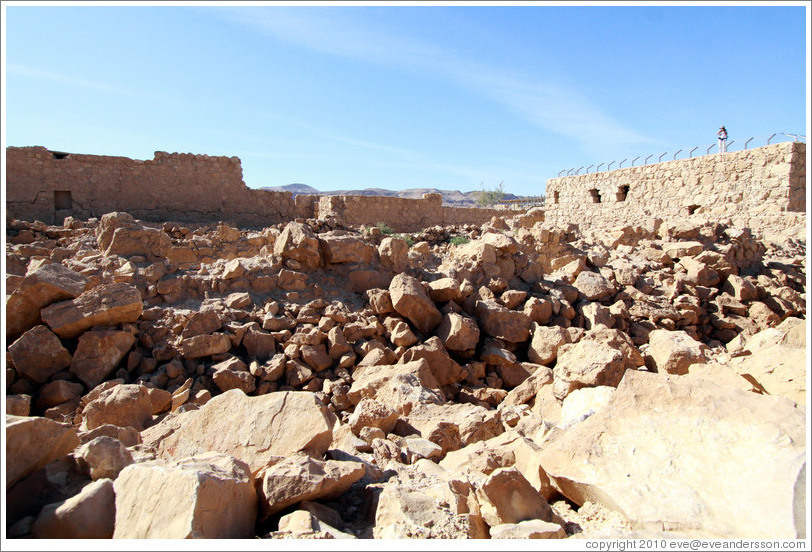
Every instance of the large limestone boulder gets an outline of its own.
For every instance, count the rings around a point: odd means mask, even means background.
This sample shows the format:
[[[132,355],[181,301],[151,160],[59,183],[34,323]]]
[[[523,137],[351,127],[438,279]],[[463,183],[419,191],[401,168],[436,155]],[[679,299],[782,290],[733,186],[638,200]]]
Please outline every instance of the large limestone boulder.
[[[96,232],[98,249],[106,255],[118,255],[123,257],[142,256],[146,257],[148,261],[154,261],[165,257],[172,246],[169,235],[160,230],[146,227],[126,212],[113,212],[102,215]]]
[[[550,365],[556,360],[559,348],[570,341],[569,335],[565,328],[558,326],[544,326],[532,323],[531,327],[532,331],[532,338],[528,350],[528,358],[531,362],[544,365]]]
[[[357,404],[366,398],[376,400],[390,409],[401,414],[409,414],[415,406],[423,404],[439,404],[445,401],[443,397],[436,389],[440,388],[427,360],[423,358],[414,361],[396,365],[380,365],[366,368],[353,374],[353,384],[346,395],[352,404]]]
[[[57,263],[34,265],[6,300],[6,338],[14,338],[40,322],[40,310],[52,303],[77,297],[84,291],[87,282],[84,276]]]
[[[442,341],[446,349],[459,352],[468,351],[474,349],[479,341],[480,335],[480,331],[475,319],[456,313],[446,313],[443,319],[437,330],[437,335]]]
[[[123,331],[96,330],[85,332],[80,336],[76,350],[71,360],[70,369],[88,388],[92,388],[108,378],[131,348],[135,342],[135,337],[131,332]]]
[[[531,321],[530,317],[523,311],[509,310],[495,301],[486,300],[484,301],[476,301],[475,307],[481,328],[487,335],[512,342],[522,342],[528,340]]]
[[[144,385],[130,384],[121,384],[102,391],[97,397],[90,400],[82,410],[80,426],[82,430],[90,430],[108,424],[120,427],[132,427],[139,431],[143,430],[146,423],[152,419],[152,403],[148,389]]]
[[[402,273],[396,275],[390,283],[389,290],[393,306],[397,313],[409,319],[421,333],[427,333],[434,329],[441,322],[443,317],[418,280],[411,276]]]
[[[316,460],[304,454],[297,454],[287,458],[276,458],[274,464],[261,470],[257,478],[259,482],[258,489],[261,509],[264,516],[269,516],[299,502],[313,500],[331,500],[341,495],[354,483],[363,477],[367,470],[361,462],[329,460],[325,461]]]
[[[658,371],[673,374],[686,374],[690,365],[706,362],[709,350],[707,346],[693,338],[683,331],[655,330],[649,333],[649,354],[652,358]]]
[[[76,430],[69,425],[61,424],[47,418],[39,417],[25,417],[6,415],[5,441],[6,459],[6,489],[10,488],[17,482],[26,476],[44,467],[49,463],[65,456],[79,445],[79,440]]]
[[[514,524],[505,524],[494,526],[490,528],[490,535],[491,539],[562,539],[567,537],[566,531],[558,524],[538,519],[527,520]]]
[[[112,479],[100,479],[87,485],[77,494],[63,501],[46,505],[42,510],[31,528],[32,537],[39,539],[109,539],[113,537],[115,525],[115,493]]]
[[[285,259],[292,259],[299,262],[303,268],[310,270],[317,269],[321,262],[321,256],[318,239],[306,225],[296,222],[289,222],[274,243],[274,254],[282,256]]]
[[[301,391],[285,391],[250,397],[235,389],[214,397],[198,410],[183,413],[175,422],[169,421],[160,429],[162,422],[150,429],[154,438],[149,442],[162,458],[184,458],[208,452],[219,452],[232,455],[249,465],[253,474],[266,465],[272,457],[290,455],[303,450],[317,456],[322,456],[332,442],[332,431],[337,419],[313,393]]]
[[[571,392],[582,387],[607,386],[617,386],[627,368],[623,353],[619,350],[601,342],[590,340],[583,340],[577,343],[565,346],[560,349],[557,361],[553,371],[555,395],[562,400]]]
[[[318,238],[323,256],[326,263],[330,264],[353,263],[358,263],[364,265],[370,265],[376,250],[372,246],[365,243],[356,237],[346,234],[331,233],[320,234]]]
[[[228,335],[220,332],[216,332],[211,334],[203,334],[185,338],[182,338],[180,345],[181,351],[184,357],[190,359],[198,358],[215,355],[227,352],[231,349],[232,344]]]
[[[477,488],[476,494],[480,507],[482,517],[489,526],[518,523],[525,520],[540,519],[544,521],[551,521],[553,513],[551,508],[544,498],[516,468],[500,468],[493,471]]]
[[[72,300],[58,302],[42,309],[41,314],[43,320],[60,338],[70,338],[75,337],[93,326],[107,326],[137,321],[141,315],[143,308],[140,292],[134,286],[124,283],[113,283],[96,286]]]
[[[621,513],[635,529],[691,532],[711,538],[799,538],[801,528],[794,520],[804,518],[805,498],[796,484],[805,472],[806,441],[805,414],[787,399],[755,394],[690,376],[673,376],[629,370],[607,404],[597,413],[564,431],[555,433],[542,448],[541,461],[544,469],[565,496],[580,506],[589,500]]]
[[[402,364],[422,359],[426,360],[437,382],[440,386],[454,383],[465,379],[465,372],[460,365],[451,358],[442,343],[439,337],[433,336],[420,345],[411,347],[402,356],[398,363]]]
[[[133,464],[124,469],[114,483],[115,493],[115,527],[114,538],[249,538],[253,536],[256,517],[257,499],[252,472],[245,463],[225,454],[211,453],[175,461],[155,460]]]
[[[588,271],[581,271],[578,275],[572,285],[577,288],[580,294],[588,300],[593,301],[603,301],[611,298],[615,292],[615,285],[599,273]]]
[[[399,238],[389,237],[384,237],[378,248],[381,264],[384,268],[396,273],[402,273],[408,266],[408,258],[409,246],[405,240]]]
[[[8,354],[17,372],[37,383],[44,383],[53,375],[69,366],[71,362],[71,354],[62,344],[58,337],[44,325],[37,325],[27,331],[9,346]]]

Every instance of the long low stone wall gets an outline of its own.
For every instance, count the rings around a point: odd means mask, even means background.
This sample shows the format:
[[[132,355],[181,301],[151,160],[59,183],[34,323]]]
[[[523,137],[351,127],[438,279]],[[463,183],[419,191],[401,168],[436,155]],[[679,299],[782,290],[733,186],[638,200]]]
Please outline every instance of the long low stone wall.
[[[124,157],[56,153],[43,147],[9,147],[6,151],[6,205],[8,218],[59,223],[68,215],[84,220],[114,211],[125,211],[142,220],[155,221],[204,222],[225,221],[248,227],[261,227],[296,219],[336,216],[347,226],[373,225],[381,222],[400,232],[415,232],[434,225],[463,224],[482,224],[495,215],[506,215],[502,210],[443,207],[441,194],[427,194],[422,200],[375,196],[339,196],[293,195],[289,192],[249,189],[243,181],[240,158],[157,152],[152,160],[135,160]]]
[[[545,221],[555,225],[573,223],[594,228],[640,223],[644,219],[657,218],[670,221],[683,220],[693,217],[732,222],[735,226],[745,226],[760,234],[785,233],[795,236],[805,235],[806,175],[806,144],[802,142],[785,142],[747,150],[711,155],[596,173],[548,179]]]

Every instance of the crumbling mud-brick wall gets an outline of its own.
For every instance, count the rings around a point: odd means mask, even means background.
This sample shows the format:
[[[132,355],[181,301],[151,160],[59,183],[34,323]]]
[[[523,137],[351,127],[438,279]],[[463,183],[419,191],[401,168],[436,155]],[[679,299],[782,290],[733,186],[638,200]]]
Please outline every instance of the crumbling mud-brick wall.
[[[111,211],[125,211],[139,219],[149,221],[207,222],[224,221],[251,227],[262,227],[299,218],[336,217],[348,226],[374,225],[381,222],[398,231],[415,232],[434,225],[459,224],[482,224],[494,216],[514,215],[515,211],[467,208],[442,207],[442,194],[426,194],[422,200],[375,196],[343,196],[293,195],[289,192],[249,189],[243,181],[240,158],[156,152],[153,159],[143,161],[120,157],[53,152],[43,147],[9,147],[6,151],[6,217],[60,224],[66,216],[82,219],[97,217]]]
[[[802,142],[784,142],[757,148],[588,174],[551,179],[547,181],[546,222],[553,224],[573,223],[594,228],[640,223],[646,219],[657,218],[668,221],[684,220],[696,215],[745,227],[762,234],[777,233],[797,234],[805,231],[806,179],[806,144]]]

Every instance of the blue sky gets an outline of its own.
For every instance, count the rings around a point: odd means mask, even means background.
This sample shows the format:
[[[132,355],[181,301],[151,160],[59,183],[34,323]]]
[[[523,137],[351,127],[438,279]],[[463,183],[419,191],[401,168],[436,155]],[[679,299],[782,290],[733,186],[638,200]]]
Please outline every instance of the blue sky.
[[[322,190],[380,188],[490,189],[503,180],[505,190],[522,196],[543,193],[545,180],[566,169],[647,156],[713,144],[718,126],[725,124],[735,144],[751,136],[760,137],[749,145],[763,145],[771,132],[808,133],[808,7],[802,3],[747,5],[647,5],[393,6],[168,6],[31,6],[5,2],[4,6],[4,146],[42,145],[54,150],[151,159],[155,150],[241,157],[246,185],[257,187],[304,183]]]

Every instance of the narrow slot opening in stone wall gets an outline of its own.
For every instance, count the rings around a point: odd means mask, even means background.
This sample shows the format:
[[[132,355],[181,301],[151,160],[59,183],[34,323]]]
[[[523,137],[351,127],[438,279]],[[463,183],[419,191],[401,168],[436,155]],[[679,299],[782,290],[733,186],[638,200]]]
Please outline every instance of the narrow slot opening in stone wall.
[[[554,204],[558,204],[559,202],[559,193],[558,191],[554,191],[553,193],[552,202]]]
[[[699,205],[691,205],[687,207],[688,215],[692,215],[699,209]]]
[[[599,191],[594,188],[589,190],[589,192],[592,203],[601,203],[601,197]]]
[[[72,199],[70,191],[54,191],[54,206],[55,210],[68,210],[72,209]]]
[[[629,185],[623,185],[621,186],[620,186],[616,195],[616,198],[617,202],[624,202],[626,199],[630,188]]]

